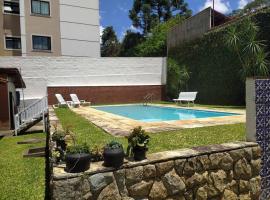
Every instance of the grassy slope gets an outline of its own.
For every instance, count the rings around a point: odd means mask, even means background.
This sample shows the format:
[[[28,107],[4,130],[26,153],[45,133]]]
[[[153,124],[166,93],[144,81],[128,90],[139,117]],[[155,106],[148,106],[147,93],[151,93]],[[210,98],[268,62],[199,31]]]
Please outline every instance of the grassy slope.
[[[0,139],[0,187],[1,185],[0,193],[0,200],[18,200],[16,199],[24,200],[29,200],[44,199],[45,191],[45,158],[23,158],[22,156],[25,151],[32,147],[43,146],[46,144],[22,145],[18,145],[16,141],[21,141],[30,138],[45,138],[44,132],[39,134],[29,135],[13,137],[7,137]]]
[[[162,132],[160,133],[150,134],[151,139],[150,144],[149,152],[156,152],[175,149],[205,145],[212,144],[217,144],[240,140],[245,140],[245,124],[236,124],[234,125],[226,125],[209,127],[189,129],[184,129],[176,131]],[[56,113],[59,118],[61,122],[64,126],[71,126],[73,131],[76,135],[79,142],[86,142],[92,146],[92,147],[96,145],[100,146],[104,145],[111,140],[116,140],[120,142],[126,147],[127,143],[125,138],[116,138],[106,133],[101,129],[90,123],[87,120],[68,109],[57,109]]]

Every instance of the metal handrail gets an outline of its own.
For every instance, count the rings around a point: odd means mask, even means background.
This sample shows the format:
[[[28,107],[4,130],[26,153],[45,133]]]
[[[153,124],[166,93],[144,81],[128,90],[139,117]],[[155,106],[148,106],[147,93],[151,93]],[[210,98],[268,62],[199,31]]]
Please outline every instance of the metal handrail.
[[[18,132],[21,127],[37,118],[41,117],[41,115],[48,111],[48,103],[47,96],[46,96],[41,99],[35,102],[27,107],[23,110],[16,114],[15,115],[14,119],[15,129],[15,134],[16,136]]]

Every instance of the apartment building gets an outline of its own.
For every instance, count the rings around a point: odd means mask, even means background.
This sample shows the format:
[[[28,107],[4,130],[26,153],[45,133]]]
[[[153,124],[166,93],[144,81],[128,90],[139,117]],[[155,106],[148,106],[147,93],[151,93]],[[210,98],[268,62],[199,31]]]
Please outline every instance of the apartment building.
[[[0,56],[65,56],[88,57],[100,57],[99,20],[99,0],[0,0],[0,7],[2,8],[2,12],[0,12]]]

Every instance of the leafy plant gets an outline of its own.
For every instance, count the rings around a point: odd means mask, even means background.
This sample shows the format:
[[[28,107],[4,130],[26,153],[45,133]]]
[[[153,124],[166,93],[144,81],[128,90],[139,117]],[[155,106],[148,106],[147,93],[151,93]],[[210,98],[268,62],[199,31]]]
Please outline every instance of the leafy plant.
[[[267,60],[268,53],[266,53],[264,49],[265,45],[264,46],[264,41],[258,39],[259,28],[256,23],[252,21],[251,17],[246,17],[241,23],[228,27],[226,36],[225,41],[228,47],[232,48],[237,55],[242,66],[241,73],[243,79],[249,76],[267,76],[269,73],[269,64]]]
[[[67,147],[67,149],[66,153],[71,154],[77,154],[86,153],[90,153],[90,149],[88,144],[86,143],[82,143],[84,144],[75,144]]]
[[[54,141],[58,141],[63,140],[61,141],[65,140],[66,133],[64,131],[60,131],[56,130],[52,135],[52,140]]]
[[[122,144],[118,143],[120,142],[114,141],[112,141],[106,145],[105,148],[114,149],[116,149],[123,148]]]
[[[141,126],[134,128],[131,134],[127,137],[128,141],[127,154],[127,156],[132,155],[132,151],[136,146],[143,147],[147,148],[147,146],[150,140],[150,136],[145,133],[145,129],[144,131]]]
[[[103,159],[103,148],[100,147],[96,145],[96,146],[93,147],[95,148],[92,148],[90,153],[91,155],[91,161],[95,162],[102,161]]]

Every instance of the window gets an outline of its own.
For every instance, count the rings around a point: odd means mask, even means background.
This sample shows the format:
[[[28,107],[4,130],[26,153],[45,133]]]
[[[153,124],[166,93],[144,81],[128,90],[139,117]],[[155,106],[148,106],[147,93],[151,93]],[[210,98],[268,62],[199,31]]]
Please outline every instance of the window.
[[[19,14],[20,14],[19,2],[18,4],[18,2],[4,1],[4,13]]]
[[[6,49],[21,49],[21,39],[16,37],[5,37]]]
[[[48,16],[50,15],[50,3],[46,1],[32,0],[31,3],[31,12],[34,14]]]
[[[50,51],[51,49],[51,37],[43,36],[32,36],[33,50],[45,50]]]

